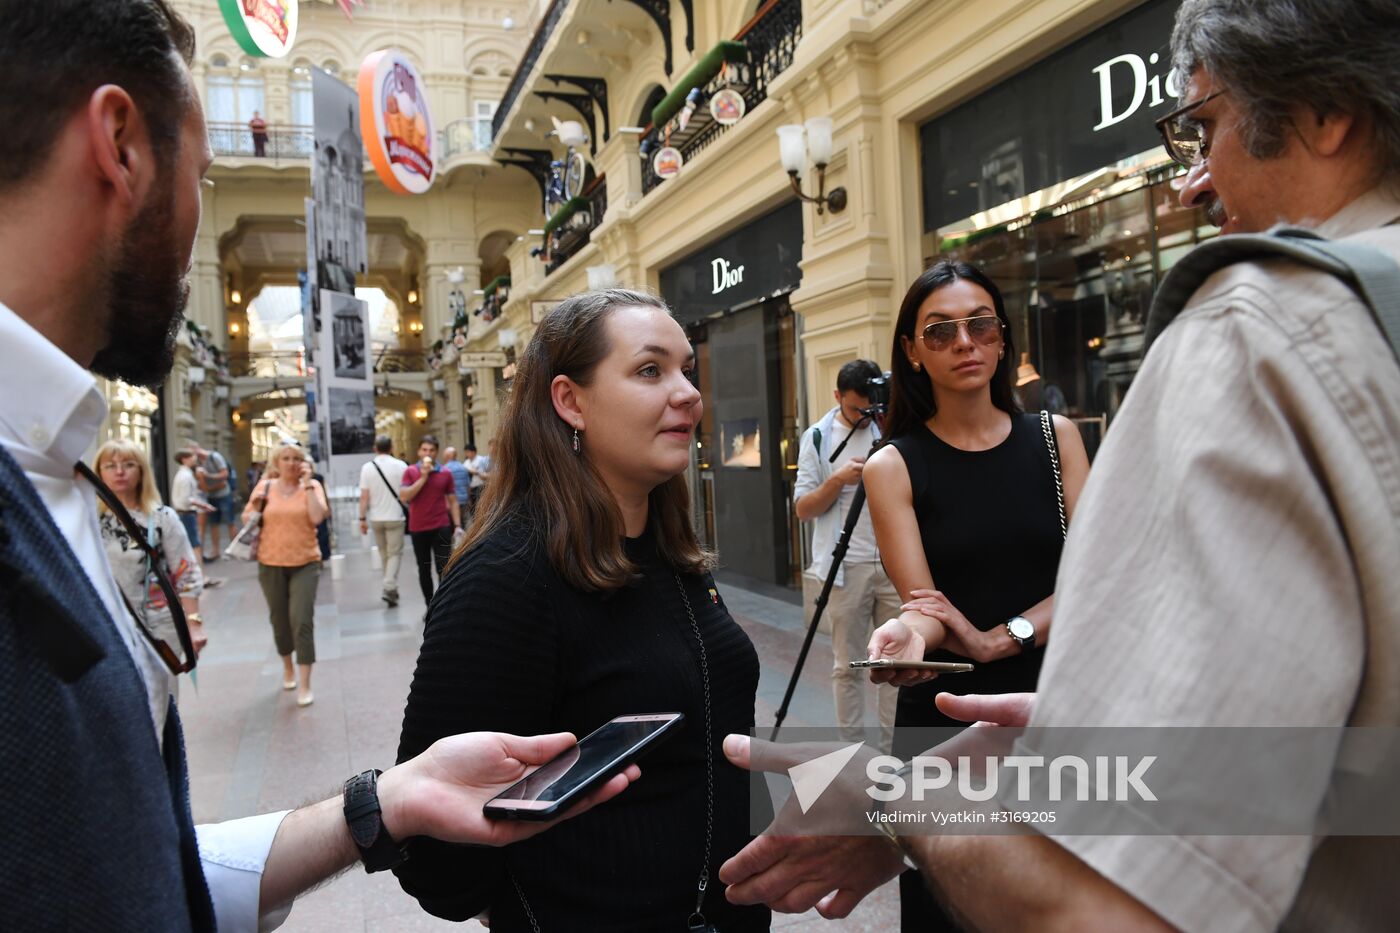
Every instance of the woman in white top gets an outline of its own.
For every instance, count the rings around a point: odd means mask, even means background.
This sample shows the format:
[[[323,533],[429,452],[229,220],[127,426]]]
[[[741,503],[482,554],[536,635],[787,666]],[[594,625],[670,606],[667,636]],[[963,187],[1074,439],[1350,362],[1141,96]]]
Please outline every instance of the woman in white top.
[[[161,503],[145,454],[134,443],[121,439],[108,441],[98,451],[94,469],[145,532],[184,608],[194,649],[198,653],[207,642],[199,612],[199,599],[204,583],[200,566],[177,511]],[[179,642],[171,612],[140,544],[134,541],[122,523],[99,501],[98,505],[101,534],[114,576],[125,598],[152,634],[178,649]]]

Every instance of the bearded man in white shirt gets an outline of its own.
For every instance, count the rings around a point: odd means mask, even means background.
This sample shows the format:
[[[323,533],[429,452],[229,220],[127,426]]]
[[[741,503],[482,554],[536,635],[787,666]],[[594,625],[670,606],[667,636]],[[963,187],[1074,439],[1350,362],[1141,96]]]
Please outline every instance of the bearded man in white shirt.
[[[91,481],[74,467],[95,441],[106,407],[91,372],[136,384],[158,385],[171,369],[201,207],[200,182],[213,157],[189,67],[194,55],[194,31],[162,0],[0,1],[0,105],[8,130],[0,140],[0,340],[10,365],[0,368],[0,759],[11,791],[0,872],[0,929],[208,930],[241,933],[278,926],[296,895],[361,859],[371,871],[391,867],[405,838],[421,834],[461,843],[505,844],[539,830],[486,822],[481,805],[534,763],[543,763],[572,744],[572,737],[454,736],[381,775],[369,771],[348,781],[346,793],[299,810],[193,828],[178,713],[170,700],[171,671],[183,664],[176,655],[163,659],[124,606],[101,548]],[[615,777],[593,802],[621,791],[636,771]]]

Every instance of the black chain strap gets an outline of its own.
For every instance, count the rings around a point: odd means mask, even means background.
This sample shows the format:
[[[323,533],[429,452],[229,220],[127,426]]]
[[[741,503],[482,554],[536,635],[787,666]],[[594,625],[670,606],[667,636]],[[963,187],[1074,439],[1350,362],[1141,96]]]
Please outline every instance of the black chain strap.
[[[707,790],[706,830],[704,858],[697,884],[697,897],[695,910],[688,920],[688,931],[706,931],[714,929],[707,922],[701,910],[709,882],[709,868],[711,857],[714,808],[714,768],[713,759],[711,694],[706,647],[689,599],[679,575],[675,573],[674,578],[699,648],[705,711],[705,739]]]
[[[714,812],[714,765],[713,758],[711,689],[706,646],[687,593],[678,574],[673,575],[699,648],[705,715],[705,744],[707,789],[706,824],[704,856],[697,884],[697,899],[694,911],[687,920],[687,930],[696,933],[717,933],[717,929],[707,921],[701,910],[710,880],[709,869],[711,859]],[[533,933],[542,933],[526,896],[513,873],[508,870],[508,874],[524,909]]]
[[[1045,410],[1041,410],[1041,424],[1049,452],[1054,477],[1058,508],[1058,515],[1063,539],[1067,538],[1067,520],[1064,499],[1062,476],[1059,461],[1057,444],[1054,437],[1050,413]]]

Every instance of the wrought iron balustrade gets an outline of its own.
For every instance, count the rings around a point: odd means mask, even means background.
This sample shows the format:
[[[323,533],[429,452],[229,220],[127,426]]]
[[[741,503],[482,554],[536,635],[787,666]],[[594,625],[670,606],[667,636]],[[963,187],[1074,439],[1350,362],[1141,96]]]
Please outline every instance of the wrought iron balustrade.
[[[552,34],[561,19],[568,0],[552,0],[550,6],[537,29],[533,38],[516,70],[492,120],[492,140],[498,137],[514,103],[521,93]]]
[[[228,354],[229,372],[231,377],[292,378],[307,378],[305,353],[302,349],[288,350],[245,352],[233,352]]]
[[[769,83],[791,65],[802,36],[802,15],[801,0],[768,0],[735,38],[744,42],[748,50],[748,63],[735,69],[736,74],[715,76],[703,89],[700,107],[707,108],[710,97],[723,87],[734,85],[744,98],[747,115],[767,98]],[[641,139],[643,194],[648,193],[665,180],[655,173],[652,160],[656,150],[667,144],[664,127],[651,126]],[[709,119],[707,114],[700,118],[709,122],[676,146],[687,163],[731,128]]]
[[[570,259],[590,241],[592,233],[603,221],[607,208],[607,187],[606,174],[597,177],[583,195],[588,203],[587,209],[578,212],[558,230],[551,232],[545,275],[549,275]]]
[[[305,352],[300,349],[233,353],[228,354],[229,373],[230,377],[285,378],[291,382],[310,378]],[[414,348],[380,348],[373,352],[373,372],[378,373],[414,373],[426,371],[426,351]]]
[[[267,138],[261,156],[257,151],[252,131],[247,124],[212,122],[207,125],[210,143],[215,156],[226,156],[256,158],[265,158],[271,161],[309,159],[314,152],[314,128],[310,126],[268,124],[266,131]]]

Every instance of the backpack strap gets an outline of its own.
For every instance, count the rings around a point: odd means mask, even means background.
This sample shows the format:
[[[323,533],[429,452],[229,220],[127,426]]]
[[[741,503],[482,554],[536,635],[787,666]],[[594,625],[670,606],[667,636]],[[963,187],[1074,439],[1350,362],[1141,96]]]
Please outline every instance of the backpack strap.
[[[1238,262],[1249,262],[1282,257],[1324,271],[1342,280],[1358,294],[1400,361],[1400,267],[1386,254],[1366,244],[1328,240],[1307,229],[1280,227],[1263,234],[1241,234],[1222,236],[1201,245],[1177,262],[1164,278],[1154,298],[1145,329],[1145,351],[1175,318],[1208,277],[1220,269]]]

